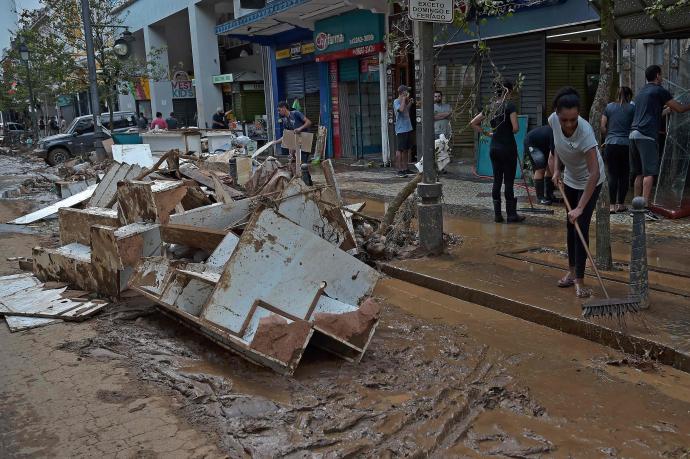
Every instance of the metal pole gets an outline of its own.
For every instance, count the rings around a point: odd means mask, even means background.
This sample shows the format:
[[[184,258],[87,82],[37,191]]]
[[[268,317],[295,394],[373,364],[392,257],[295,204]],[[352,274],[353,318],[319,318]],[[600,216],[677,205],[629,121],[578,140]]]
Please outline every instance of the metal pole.
[[[646,211],[645,206],[645,201],[643,197],[635,197],[632,202],[633,210],[633,226],[631,250],[630,273],[630,294],[640,298],[640,309],[649,309],[649,292],[646,241],[645,215]]]
[[[25,62],[27,73],[27,81],[29,94],[30,104],[30,114],[32,122],[32,128],[34,136],[34,143],[36,144],[40,141],[38,127],[38,122],[36,114],[36,107],[33,92],[31,73],[29,65],[29,61],[28,58]]]
[[[103,135],[99,122],[99,101],[94,47],[89,4],[88,0],[81,0],[81,10],[84,29],[84,35],[86,44],[87,62],[89,77],[90,101],[94,127],[94,146],[96,153],[96,160],[99,161],[105,159],[106,155],[102,145]]]
[[[429,22],[423,22],[415,21],[415,51],[415,71],[418,78],[417,85],[418,103],[416,109],[417,127],[422,131],[417,135],[418,142],[417,151],[422,153],[423,163],[423,182],[418,185],[417,192],[422,201],[418,206],[419,226],[419,237],[422,247],[431,254],[440,254],[443,249],[443,219],[442,206],[440,199],[442,192],[442,185],[437,179],[434,126],[433,103],[434,66],[433,61],[433,24]]]

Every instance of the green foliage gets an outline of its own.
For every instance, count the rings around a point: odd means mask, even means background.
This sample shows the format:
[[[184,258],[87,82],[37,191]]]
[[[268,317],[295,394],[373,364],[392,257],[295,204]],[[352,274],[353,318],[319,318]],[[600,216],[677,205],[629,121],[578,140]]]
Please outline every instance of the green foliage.
[[[663,13],[672,14],[683,8],[690,7],[690,0],[676,0],[669,4],[667,0],[652,0],[651,4],[646,8],[646,12],[651,16],[655,17]]]

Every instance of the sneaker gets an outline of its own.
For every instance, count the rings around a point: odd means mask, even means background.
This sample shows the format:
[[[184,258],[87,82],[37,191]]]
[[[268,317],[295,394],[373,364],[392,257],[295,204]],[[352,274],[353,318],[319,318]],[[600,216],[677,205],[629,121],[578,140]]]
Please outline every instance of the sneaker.
[[[660,217],[652,212],[648,210],[645,213],[645,220],[650,221],[659,221],[660,219]]]
[[[407,169],[403,171],[408,175],[414,175],[418,173],[415,171],[409,170],[411,169]]]
[[[401,178],[405,178],[407,177],[407,173],[404,171],[398,171],[397,173],[397,177]]]
[[[548,206],[552,205],[552,201],[549,199],[545,197],[543,197],[538,199],[538,201],[540,205],[544,205]]]

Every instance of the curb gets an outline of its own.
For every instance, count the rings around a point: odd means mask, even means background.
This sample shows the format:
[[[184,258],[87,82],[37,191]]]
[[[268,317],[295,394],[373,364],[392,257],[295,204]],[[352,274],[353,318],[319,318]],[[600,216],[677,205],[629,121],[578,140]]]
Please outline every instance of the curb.
[[[650,357],[663,364],[671,366],[682,371],[690,373],[690,355],[677,350],[665,344],[636,336],[631,336],[598,323],[561,315],[553,311],[518,301],[492,293],[467,287],[444,280],[388,264],[381,264],[380,268],[382,272],[394,278],[462,300],[482,306],[531,322],[573,335],[640,357]]]

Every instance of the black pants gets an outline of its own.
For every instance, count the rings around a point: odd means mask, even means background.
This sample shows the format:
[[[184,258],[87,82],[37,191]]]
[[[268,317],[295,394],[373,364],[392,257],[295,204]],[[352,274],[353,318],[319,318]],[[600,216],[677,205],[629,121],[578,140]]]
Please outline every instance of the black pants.
[[[630,175],[629,146],[625,145],[606,145],[606,156],[608,165],[610,200],[611,204],[624,204],[629,187]]]
[[[490,157],[493,170],[493,179],[492,198],[495,200],[500,200],[501,185],[505,182],[505,195],[506,201],[514,199],[514,192],[513,188],[515,179],[518,159],[517,147],[512,148],[503,146],[495,147],[492,145],[490,152]]]
[[[587,259],[587,254],[577,233],[574,224],[570,223],[566,215],[567,225],[567,242],[569,266],[575,268],[576,278],[580,279],[584,278]],[[589,229],[592,215],[602,186],[598,185],[595,189],[589,201],[585,207],[582,214],[578,219],[578,223],[588,246],[589,240]],[[566,197],[572,208],[576,208],[584,191],[574,189],[564,184],[564,189]]]

